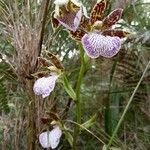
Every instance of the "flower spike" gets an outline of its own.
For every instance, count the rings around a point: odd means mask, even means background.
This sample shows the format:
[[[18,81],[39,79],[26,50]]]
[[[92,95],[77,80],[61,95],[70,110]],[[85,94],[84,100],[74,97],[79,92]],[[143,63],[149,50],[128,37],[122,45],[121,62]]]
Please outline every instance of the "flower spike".
[[[106,0],[98,0],[97,4],[96,4],[91,12],[90,17],[90,21],[91,25],[95,24],[93,23],[99,20],[102,20],[103,14],[105,10],[106,6]]]
[[[108,29],[112,27],[112,25],[116,24],[117,22],[118,21],[119,21],[122,15],[123,9],[119,9],[121,8],[117,9],[112,12],[103,20],[103,24],[102,29]]]

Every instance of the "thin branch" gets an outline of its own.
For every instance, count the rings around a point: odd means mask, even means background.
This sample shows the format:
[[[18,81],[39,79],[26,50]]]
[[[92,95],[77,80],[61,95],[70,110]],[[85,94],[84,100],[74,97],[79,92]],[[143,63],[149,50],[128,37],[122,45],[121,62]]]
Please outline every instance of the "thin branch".
[[[39,56],[40,56],[42,48],[42,46],[44,35],[45,26],[48,12],[48,8],[50,3],[50,0],[45,0],[46,2],[45,3],[43,17],[42,21],[42,25],[40,35],[38,48]]]

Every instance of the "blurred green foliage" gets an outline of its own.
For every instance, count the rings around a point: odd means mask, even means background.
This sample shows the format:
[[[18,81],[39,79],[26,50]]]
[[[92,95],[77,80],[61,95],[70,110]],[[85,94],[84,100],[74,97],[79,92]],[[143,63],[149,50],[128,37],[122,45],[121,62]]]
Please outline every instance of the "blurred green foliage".
[[[93,115],[98,114],[95,122],[93,126],[89,128],[92,132],[107,143],[110,135],[111,135],[122,112],[127,102],[143,72],[145,66],[150,59],[150,3],[145,3],[141,0],[137,0],[136,2],[132,2],[124,9],[122,21],[118,23],[118,26],[133,33],[133,36],[123,44],[120,54],[116,57],[110,60],[102,58],[95,60],[90,60],[86,67],[86,71],[81,89],[82,103],[82,122],[85,122],[90,119]],[[10,66],[7,61],[7,57],[14,59],[12,54],[16,52],[12,44],[12,39],[5,36],[5,29],[2,24],[0,27],[0,57],[0,83],[0,125],[2,129],[0,127],[0,137],[1,141],[0,146],[7,150],[14,149],[9,145],[15,145],[15,140],[9,137],[13,137],[18,135],[21,139],[18,145],[19,149],[26,149],[26,138],[24,132],[26,132],[26,123],[25,119],[27,110],[24,106],[26,105],[26,96],[22,84],[14,74]],[[150,141],[150,112],[149,108],[150,104],[150,68],[146,76],[134,98],[134,100],[119,131],[115,146],[121,146],[125,149],[134,150],[132,149],[141,150],[148,150]],[[77,77],[80,67],[79,52],[75,41],[71,39],[68,32],[62,27],[60,31],[55,35],[51,25],[50,17],[48,18],[43,46],[49,51],[59,56],[64,66],[69,79],[74,87],[76,83]],[[82,133],[78,142],[78,150],[97,150],[102,149],[102,144],[90,134],[85,131]],[[58,114],[61,115],[62,111],[66,106],[69,100],[69,98],[64,89],[58,85],[51,99],[55,96],[53,103],[56,104]],[[74,120],[75,116],[75,109],[73,103],[71,102],[67,116],[69,120]],[[68,143],[64,138],[60,145],[60,149],[67,150],[71,149],[70,148]],[[84,0],[83,2],[87,7],[89,11],[92,4],[93,6],[95,1],[88,1]],[[19,121],[21,125],[18,132],[15,130]],[[20,0],[19,5],[24,4]],[[73,127],[69,124],[66,124],[70,127]],[[4,21],[0,18],[1,23]],[[6,113],[9,113],[6,118]],[[14,111],[11,110],[13,106]],[[12,127],[10,124],[11,121]]]

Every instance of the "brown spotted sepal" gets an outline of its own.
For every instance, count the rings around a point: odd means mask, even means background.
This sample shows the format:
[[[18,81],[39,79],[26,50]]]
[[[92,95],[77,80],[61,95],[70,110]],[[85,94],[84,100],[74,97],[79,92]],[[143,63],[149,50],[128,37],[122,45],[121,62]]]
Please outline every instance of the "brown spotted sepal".
[[[49,52],[47,52],[47,57],[56,68],[61,70],[62,72],[64,69],[63,65],[57,56]]]
[[[38,57],[38,64],[40,68],[43,67],[49,67],[50,66],[50,62],[46,59],[41,57]]]
[[[83,30],[88,31],[90,27],[90,18],[89,18],[84,15],[83,15],[81,19],[81,21],[79,27],[80,28],[85,29]]]
[[[102,20],[104,11],[105,11],[106,7],[106,0],[98,0],[97,4],[94,6],[91,12],[90,17],[90,22],[92,26],[96,21],[101,20]]]
[[[48,117],[54,121],[59,121],[60,119],[60,118],[57,113],[51,112],[46,112],[46,114],[50,116]]]
[[[74,1],[69,0],[67,7],[68,12],[69,11],[73,10],[74,11],[79,11],[80,7],[80,3],[76,2],[75,4]]]
[[[69,0],[67,1],[66,1],[64,5],[56,4],[55,6],[55,10],[54,17],[58,20],[61,25],[62,25],[67,29],[72,31],[76,31],[78,28],[80,24],[81,19],[83,14],[83,8],[81,4],[75,1]]]
[[[82,37],[87,33],[83,30],[81,29],[76,30],[78,31],[72,32],[74,31],[69,31],[71,37],[76,40],[81,41]]]
[[[120,38],[123,38],[128,36],[129,34],[130,36],[130,33],[122,30],[117,30],[113,29],[115,30],[107,30],[102,32],[102,36],[103,35],[107,36],[105,35],[112,36],[116,36]]]
[[[54,17],[54,13],[56,12],[52,12],[51,17],[52,26],[54,29],[58,27],[60,24],[58,20]]]
[[[49,72],[47,71],[39,71],[31,75],[34,77],[38,79],[49,75]]]
[[[47,110],[46,115],[46,117],[43,117],[39,120],[41,120],[41,123],[46,124],[51,124],[52,122],[56,122],[60,120],[60,117],[58,116],[59,115],[53,112],[48,112]]]
[[[109,29],[110,28],[119,21],[122,15],[123,9],[119,8],[120,9],[117,9],[112,12],[105,18],[104,17],[102,29],[104,30],[105,29]]]
[[[42,124],[50,124],[52,121],[52,119],[47,117],[43,117],[40,119]]]

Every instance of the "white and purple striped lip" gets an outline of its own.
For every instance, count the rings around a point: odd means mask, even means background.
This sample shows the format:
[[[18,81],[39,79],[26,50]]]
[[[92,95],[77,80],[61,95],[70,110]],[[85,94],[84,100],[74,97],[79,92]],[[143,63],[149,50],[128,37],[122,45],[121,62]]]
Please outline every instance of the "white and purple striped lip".
[[[60,139],[62,135],[62,132],[59,126],[55,126],[54,129],[53,129],[50,131],[42,132],[39,136],[39,142],[43,148],[49,148],[54,149],[59,145]]]
[[[104,36],[100,34],[102,33],[94,31],[84,35],[82,39],[83,48],[84,48],[87,55],[92,58],[98,58],[100,56],[107,57],[105,58],[110,58],[116,55],[119,51],[121,47],[121,39],[118,37],[117,36],[113,37],[109,36]]]
[[[48,97],[53,90],[54,90],[57,78],[58,78],[58,75],[54,74],[55,75],[51,75],[47,77],[45,77],[39,78],[39,79],[35,81],[33,88],[34,93],[37,95],[42,95],[43,98]]]
[[[66,28],[69,30],[73,31],[74,33],[76,31],[80,24],[83,13],[83,10],[82,5],[79,10],[80,11],[75,12],[75,11],[70,12],[66,12],[63,16],[55,16],[55,17],[59,22],[61,24]]]

